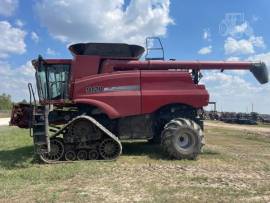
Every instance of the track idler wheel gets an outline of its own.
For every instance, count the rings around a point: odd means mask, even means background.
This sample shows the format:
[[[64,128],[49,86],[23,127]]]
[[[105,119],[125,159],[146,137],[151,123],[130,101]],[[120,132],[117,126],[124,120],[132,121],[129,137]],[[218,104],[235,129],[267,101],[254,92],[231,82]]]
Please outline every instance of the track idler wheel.
[[[51,150],[48,154],[47,150],[47,146],[46,145],[42,145],[39,150],[39,156],[42,161],[46,163],[50,163],[59,161],[63,158],[64,152],[64,146],[62,138],[52,138],[50,141],[50,146]]]
[[[65,155],[65,160],[68,161],[75,161],[77,157],[75,151],[74,150],[70,150],[66,152]]]
[[[99,151],[100,155],[103,159],[108,160],[116,159],[121,153],[121,149],[118,143],[114,140],[110,138],[107,138],[102,141],[99,146]]]
[[[88,158],[88,152],[85,150],[79,150],[77,153],[77,159],[80,160],[87,160]]]

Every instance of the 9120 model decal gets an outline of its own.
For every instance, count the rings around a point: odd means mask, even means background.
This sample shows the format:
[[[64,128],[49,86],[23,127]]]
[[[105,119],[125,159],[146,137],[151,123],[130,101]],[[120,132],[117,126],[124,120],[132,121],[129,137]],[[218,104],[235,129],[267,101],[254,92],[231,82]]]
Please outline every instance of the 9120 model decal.
[[[86,87],[86,93],[90,93],[92,94],[104,92],[108,92],[121,91],[136,91],[140,90],[140,86],[138,85],[131,85],[127,86],[121,86],[105,87],[98,86],[92,87]]]

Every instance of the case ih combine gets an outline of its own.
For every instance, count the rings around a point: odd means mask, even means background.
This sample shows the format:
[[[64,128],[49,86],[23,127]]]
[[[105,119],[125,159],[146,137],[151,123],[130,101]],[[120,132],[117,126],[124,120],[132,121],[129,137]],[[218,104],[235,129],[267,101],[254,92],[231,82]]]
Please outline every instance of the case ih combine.
[[[10,124],[25,128],[30,128],[30,134],[33,138],[36,153],[45,163],[53,163],[66,160],[70,161],[92,159],[103,159],[107,160],[116,159],[122,152],[121,140],[147,139],[152,142],[160,143],[164,151],[169,157],[177,159],[195,159],[204,145],[203,122],[200,118],[203,111],[203,107],[208,105],[209,95],[204,85],[199,84],[200,70],[212,69],[227,70],[241,69],[251,71],[260,83],[268,83],[268,72],[264,63],[211,61],[165,61],[160,58],[139,60],[144,51],[143,47],[135,45],[106,43],[72,44],[69,49],[73,55],[73,59],[44,59],[40,57],[32,62],[36,72],[36,80],[39,102],[36,101],[31,84],[29,86],[31,104],[18,104],[14,106]]]

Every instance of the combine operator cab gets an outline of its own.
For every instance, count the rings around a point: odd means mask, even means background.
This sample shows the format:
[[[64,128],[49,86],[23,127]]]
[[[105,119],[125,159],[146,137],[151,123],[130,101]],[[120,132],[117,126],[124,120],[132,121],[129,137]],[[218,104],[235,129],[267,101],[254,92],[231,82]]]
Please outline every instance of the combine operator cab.
[[[31,83],[28,86],[30,94],[30,104],[24,103],[19,103],[14,105],[11,116],[10,125],[17,126],[21,128],[31,128],[33,124],[32,120],[33,112],[34,111],[40,108],[46,109],[44,105],[51,104],[59,104],[66,103],[70,98],[69,88],[70,78],[70,72],[71,60],[54,60],[56,59],[43,60],[40,55],[37,60],[33,60],[32,63],[36,71],[35,75],[36,79],[36,87],[39,99],[37,103]]]
[[[49,63],[44,62],[41,57],[39,57],[38,61],[33,61],[33,65],[35,66],[36,70],[36,81],[39,98],[42,103],[50,103],[59,100],[65,100],[69,99],[69,91],[68,87],[69,87],[70,65],[69,63],[55,63],[52,61]]]

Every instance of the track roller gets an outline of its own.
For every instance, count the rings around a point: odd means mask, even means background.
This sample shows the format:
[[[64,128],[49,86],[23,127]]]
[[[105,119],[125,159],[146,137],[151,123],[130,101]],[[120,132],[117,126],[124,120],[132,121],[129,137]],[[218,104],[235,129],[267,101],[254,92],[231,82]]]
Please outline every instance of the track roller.
[[[70,161],[75,161],[77,157],[75,151],[74,150],[70,150],[66,152],[65,155],[65,160]]]
[[[87,160],[88,158],[88,154],[87,150],[79,150],[77,153],[77,159],[80,160]]]
[[[97,160],[99,158],[99,154],[97,150],[93,149],[89,151],[88,156],[90,160]]]

